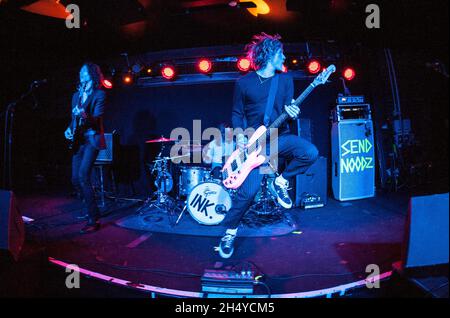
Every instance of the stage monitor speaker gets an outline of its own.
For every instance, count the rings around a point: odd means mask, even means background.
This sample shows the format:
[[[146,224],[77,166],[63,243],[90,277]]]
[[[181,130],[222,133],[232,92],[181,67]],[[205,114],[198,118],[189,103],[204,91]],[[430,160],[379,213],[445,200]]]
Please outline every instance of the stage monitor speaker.
[[[317,160],[304,174],[300,174],[296,176],[295,198],[295,205],[303,208],[323,206],[327,203],[327,158],[323,157],[319,157]],[[301,201],[304,199],[311,201],[306,203]]]
[[[432,266],[444,264],[448,264],[449,260],[449,193],[444,194],[437,194],[425,196],[412,197],[410,200],[404,245],[403,262],[403,268],[408,269],[419,267]]]
[[[343,120],[332,124],[331,134],[332,160],[332,187],[334,196],[337,200],[342,201],[367,198],[375,196],[375,162],[374,139],[373,125],[371,120],[359,119],[354,120]]]
[[[25,232],[22,217],[17,209],[15,197],[12,191],[8,191],[0,190],[0,252],[6,252],[11,255],[17,261],[25,239]]]

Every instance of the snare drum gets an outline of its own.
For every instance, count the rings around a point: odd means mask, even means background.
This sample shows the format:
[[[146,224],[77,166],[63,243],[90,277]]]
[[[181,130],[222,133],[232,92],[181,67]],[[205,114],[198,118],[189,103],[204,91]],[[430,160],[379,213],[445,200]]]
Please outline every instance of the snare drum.
[[[192,190],[197,185],[210,179],[210,173],[208,169],[204,167],[192,166],[184,166],[180,168],[179,182],[178,187],[179,185],[179,196],[187,196]]]
[[[193,188],[188,197],[186,202],[187,208],[191,216],[199,223],[205,225],[217,225],[225,218],[225,214],[232,208],[232,200],[229,194],[221,184],[213,182],[204,182]]]

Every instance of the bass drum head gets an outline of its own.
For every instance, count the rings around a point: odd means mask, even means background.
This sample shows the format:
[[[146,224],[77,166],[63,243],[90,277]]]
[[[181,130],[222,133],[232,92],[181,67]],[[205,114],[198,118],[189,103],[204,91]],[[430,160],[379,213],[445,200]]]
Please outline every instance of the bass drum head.
[[[226,213],[232,208],[232,201],[228,192],[219,184],[212,182],[204,182],[193,188],[187,199],[187,208],[191,216],[199,223],[205,225],[216,225],[222,222]]]

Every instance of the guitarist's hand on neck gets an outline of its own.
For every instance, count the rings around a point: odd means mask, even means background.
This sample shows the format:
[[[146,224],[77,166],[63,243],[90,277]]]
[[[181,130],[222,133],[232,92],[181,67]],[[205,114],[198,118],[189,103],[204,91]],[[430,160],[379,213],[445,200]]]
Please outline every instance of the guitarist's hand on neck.
[[[293,100],[292,98],[291,105],[285,105],[285,110],[286,112],[292,119],[296,119],[298,116],[300,112],[300,110],[298,106],[294,104],[295,102],[294,98]]]

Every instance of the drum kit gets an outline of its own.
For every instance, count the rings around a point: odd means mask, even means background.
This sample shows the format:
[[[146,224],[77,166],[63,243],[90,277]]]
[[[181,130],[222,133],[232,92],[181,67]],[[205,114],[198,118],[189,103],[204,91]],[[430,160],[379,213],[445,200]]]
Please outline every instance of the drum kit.
[[[154,185],[157,190],[145,202],[136,212],[142,214],[150,210],[158,210],[168,213],[179,213],[175,225],[179,223],[186,210],[195,221],[203,225],[215,225],[220,224],[225,217],[225,214],[232,208],[232,199],[236,190],[226,189],[222,184],[222,180],[212,178],[209,168],[200,166],[181,164],[171,166],[172,161],[183,157],[190,156],[191,153],[173,157],[167,157],[163,156],[166,145],[177,142],[177,140],[162,137],[160,138],[146,141],[147,144],[160,144],[160,151],[148,167],[154,180]],[[201,151],[201,147],[194,147],[190,146],[190,151]],[[172,176],[177,174],[177,179]]]

